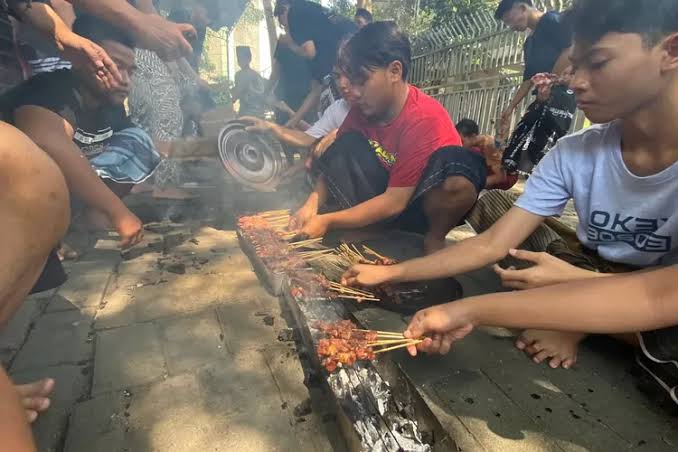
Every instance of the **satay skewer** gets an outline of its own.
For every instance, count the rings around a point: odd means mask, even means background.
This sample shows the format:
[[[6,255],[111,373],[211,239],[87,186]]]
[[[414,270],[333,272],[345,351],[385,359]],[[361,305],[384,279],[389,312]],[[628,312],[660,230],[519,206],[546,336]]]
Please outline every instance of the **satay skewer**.
[[[336,298],[356,300],[360,302],[362,301],[367,302],[371,301],[372,302],[380,302],[381,300],[376,298],[372,298],[363,296],[349,295],[340,294],[336,296],[338,297]]]
[[[363,244],[363,249],[368,253],[373,255],[379,259],[386,260],[390,260],[390,259],[382,255],[370,248],[364,245]]]
[[[398,345],[397,345],[378,350],[375,350],[374,353],[377,354],[395,350],[408,347],[410,346],[417,345],[423,342],[423,340],[412,340],[404,344]]]
[[[389,339],[379,340],[372,342],[368,342],[368,346],[372,347],[379,346],[389,345],[393,345],[410,342],[413,340],[411,339],[402,338],[400,339]]]
[[[353,331],[354,331],[362,333],[376,333],[379,335],[392,335],[402,337],[404,337],[403,333],[373,330],[359,329],[353,329]]]

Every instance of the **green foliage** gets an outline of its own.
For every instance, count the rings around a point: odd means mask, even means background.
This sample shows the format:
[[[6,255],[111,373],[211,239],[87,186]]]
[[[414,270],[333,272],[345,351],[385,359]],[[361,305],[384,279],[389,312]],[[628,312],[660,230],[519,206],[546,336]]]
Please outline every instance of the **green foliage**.
[[[264,12],[257,7],[257,2],[254,0],[250,0],[240,20],[248,24],[256,25],[264,19]]]
[[[376,20],[395,20],[401,28],[412,36],[416,35],[433,27],[452,21],[457,17],[478,11],[491,9],[496,6],[499,0],[386,0],[384,1],[374,2],[374,13]]]
[[[433,14],[432,26],[436,26],[450,21],[457,17],[483,10],[490,10],[496,6],[498,2],[497,0],[422,0],[422,9]]]

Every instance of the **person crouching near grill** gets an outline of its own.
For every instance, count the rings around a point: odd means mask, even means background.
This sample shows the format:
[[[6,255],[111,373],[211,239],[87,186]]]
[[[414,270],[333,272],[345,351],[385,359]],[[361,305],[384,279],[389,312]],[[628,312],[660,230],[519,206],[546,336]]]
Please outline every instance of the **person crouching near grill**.
[[[316,179],[316,186],[306,202],[293,216],[289,228],[311,238],[323,236],[330,230],[358,228],[391,220],[390,225],[402,229],[425,234],[425,251],[430,254],[444,247],[446,234],[461,222],[477,200],[478,193],[485,187],[486,172],[483,156],[462,147],[462,141],[446,111],[441,104],[407,82],[411,60],[410,39],[392,22],[376,22],[363,28],[340,50],[338,67],[351,83],[352,108],[339,130],[336,141],[313,165],[312,172]],[[320,209],[330,200],[340,209],[320,215]]]

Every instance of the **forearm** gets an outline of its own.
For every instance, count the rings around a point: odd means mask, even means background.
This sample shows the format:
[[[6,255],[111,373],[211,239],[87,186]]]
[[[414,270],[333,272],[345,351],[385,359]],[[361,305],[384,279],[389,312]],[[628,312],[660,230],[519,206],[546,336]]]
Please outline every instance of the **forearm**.
[[[281,141],[291,146],[307,148],[311,146],[315,143],[316,139],[299,130],[292,129],[276,124],[271,125],[271,133]]]
[[[303,103],[291,120],[298,122],[307,115],[307,113],[316,108],[319,102],[322,88],[319,82],[314,80],[310,91]]]
[[[72,32],[69,26],[65,24],[59,15],[53,10],[49,4],[39,3],[32,3],[29,8],[25,2],[22,2],[17,5],[16,11],[21,19],[32,26],[53,42],[59,50],[63,51],[64,47],[62,43],[64,37]]]
[[[76,149],[67,148],[63,149],[35,142],[53,158],[62,171],[71,192],[89,206],[105,213],[110,217],[114,217],[127,210],[124,204],[103,182],[93,170],[88,160]]]
[[[522,83],[511,101],[507,109],[508,110],[512,111],[516,109],[529,93],[533,85],[530,79]]]
[[[73,0],[71,3],[77,8],[82,9],[91,14],[111,23],[119,24],[133,31],[133,33],[138,34],[143,30],[143,19],[145,15],[125,0],[109,0],[105,1],[99,0]]]
[[[588,333],[613,334],[652,330],[678,325],[678,265],[668,268],[651,272],[644,272],[593,280],[581,281],[533,290],[489,295],[459,301],[462,312],[466,312],[471,322],[480,325],[501,326],[511,328],[530,328]]]
[[[431,255],[403,262],[392,267],[393,275],[392,282],[403,282],[440,279],[457,275],[472,271],[494,263],[505,257],[508,252],[508,248],[493,247],[483,234],[460,242]]]
[[[346,210],[331,213],[326,215],[331,229],[344,229],[359,228],[371,225],[395,216],[399,214],[403,211],[405,206],[395,203],[389,198],[387,194],[382,194]]]

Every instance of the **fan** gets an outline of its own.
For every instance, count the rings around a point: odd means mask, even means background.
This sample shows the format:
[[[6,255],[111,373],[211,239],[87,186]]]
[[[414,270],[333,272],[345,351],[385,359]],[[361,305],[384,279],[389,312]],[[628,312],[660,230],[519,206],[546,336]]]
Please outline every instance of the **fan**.
[[[258,191],[267,192],[273,192],[281,180],[281,177],[288,168],[288,163],[281,144],[275,139],[267,135],[252,133],[246,131],[247,124],[242,121],[234,120],[227,123],[220,133],[218,141],[219,154],[224,168],[240,183]]]

